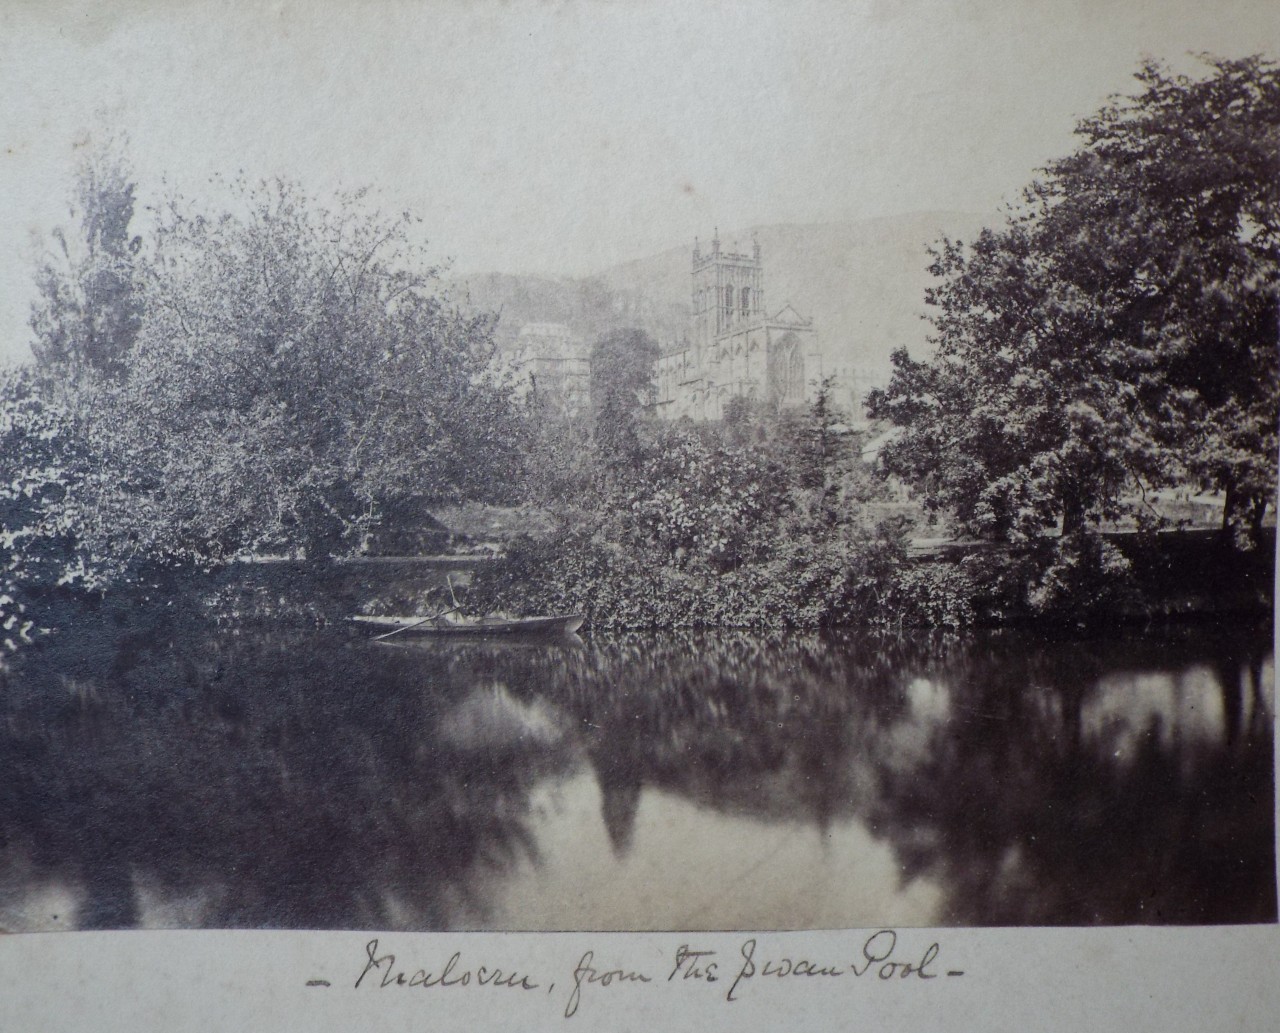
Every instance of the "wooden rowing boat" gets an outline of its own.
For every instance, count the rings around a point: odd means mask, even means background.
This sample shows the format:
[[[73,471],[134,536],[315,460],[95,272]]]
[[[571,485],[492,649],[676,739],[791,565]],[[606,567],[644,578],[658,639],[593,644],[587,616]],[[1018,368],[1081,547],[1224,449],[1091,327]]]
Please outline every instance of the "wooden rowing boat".
[[[437,617],[356,615],[350,619],[356,623],[386,632],[403,632],[407,634],[466,636],[546,635],[571,634],[580,628],[585,618],[581,615],[560,615],[519,618],[490,617],[470,618],[442,615]]]

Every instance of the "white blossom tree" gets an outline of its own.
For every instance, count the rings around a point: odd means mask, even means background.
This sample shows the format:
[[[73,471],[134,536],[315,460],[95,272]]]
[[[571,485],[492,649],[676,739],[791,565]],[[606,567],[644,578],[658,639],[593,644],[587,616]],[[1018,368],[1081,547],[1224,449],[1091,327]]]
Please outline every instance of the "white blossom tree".
[[[70,397],[76,428],[96,461],[77,500],[77,531],[95,554],[122,564],[155,560],[213,563],[247,552],[300,551],[317,560],[355,549],[387,508],[411,500],[501,499],[516,489],[520,424],[506,384],[490,370],[491,320],[460,315],[441,294],[436,271],[414,239],[415,220],[407,214],[389,218],[368,209],[364,194],[344,194],[329,206],[287,181],[250,185],[239,179],[229,185],[233,210],[210,214],[175,196],[154,213],[155,229],[135,258],[132,294],[139,318],[115,371],[78,378]]]

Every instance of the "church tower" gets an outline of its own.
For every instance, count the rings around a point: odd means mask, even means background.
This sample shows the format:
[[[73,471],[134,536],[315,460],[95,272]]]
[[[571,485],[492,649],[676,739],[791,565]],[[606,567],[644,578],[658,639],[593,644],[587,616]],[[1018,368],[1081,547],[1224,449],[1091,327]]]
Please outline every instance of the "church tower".
[[[692,256],[692,313],[688,333],[672,347],[665,348],[655,367],[657,413],[668,419],[718,420],[724,417],[726,405],[734,399],[745,399],[781,410],[810,402],[823,365],[812,320],[801,317],[788,303],[777,314],[769,315],[765,307],[761,246],[753,239],[750,254],[723,251],[717,229],[708,252],[695,240]]]
[[[754,241],[751,255],[722,252],[717,228],[709,253],[703,253],[696,240],[692,258],[692,309],[693,313],[692,344],[700,351],[709,349],[717,337],[737,327],[759,321],[764,313],[763,278],[760,245]]]

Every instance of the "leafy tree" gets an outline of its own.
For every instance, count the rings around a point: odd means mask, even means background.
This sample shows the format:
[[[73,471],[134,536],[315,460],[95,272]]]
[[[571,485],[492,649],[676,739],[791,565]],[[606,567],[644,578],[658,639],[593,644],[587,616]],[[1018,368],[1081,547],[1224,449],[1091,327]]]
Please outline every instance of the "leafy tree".
[[[918,486],[928,507],[950,509],[969,531],[992,536],[1031,538],[1059,522],[1068,535],[1121,511],[1126,499],[1157,485],[1194,480],[1227,491],[1226,521],[1259,520],[1275,488],[1278,303],[1280,299],[1280,79],[1273,64],[1251,57],[1240,61],[1210,60],[1211,73],[1202,80],[1173,75],[1150,62],[1137,73],[1141,93],[1114,101],[1077,127],[1083,144],[1075,154],[1050,164],[1002,229],[984,231],[970,247],[944,240],[933,257],[936,355],[924,362],[897,352],[890,387],[869,398],[869,412],[907,430],[884,451],[886,467]]]
[[[389,219],[366,212],[360,195],[342,196],[332,209],[287,182],[258,185],[232,184],[240,211],[207,216],[182,199],[172,199],[157,214],[155,237],[139,279],[141,325],[122,376],[96,384],[79,395],[79,419],[101,464],[82,514],[82,532],[102,554],[210,562],[245,551],[299,550],[318,558],[355,548],[388,506],[403,509],[406,500],[502,499],[517,481],[513,469],[519,423],[506,385],[489,372],[491,322],[459,315],[440,295],[435,273],[412,240],[410,216]]]
[[[793,428],[796,454],[797,476],[801,486],[825,492],[833,488],[840,469],[848,464],[851,458],[851,438],[846,422],[846,416],[832,403],[832,395],[835,385],[835,377],[827,377],[818,383],[815,396]]]
[[[1102,302],[1117,326],[1117,338],[1140,358],[1142,377],[1132,379],[1146,410],[1153,410],[1157,440],[1177,450],[1183,471],[1226,493],[1225,521],[1250,519],[1257,524],[1275,489],[1276,428],[1280,403],[1276,345],[1280,335],[1280,75],[1275,65],[1255,57],[1234,61],[1207,59],[1213,73],[1200,80],[1170,75],[1149,61],[1138,74],[1142,92],[1111,104],[1079,127],[1087,145],[1076,154],[1052,164],[1040,190],[1054,217],[1045,223],[1044,244],[1070,272],[1072,285]]]
[[[626,539],[639,551],[653,550],[678,567],[690,562],[704,563],[717,570],[734,569],[767,553],[776,536],[776,519],[788,507],[783,469],[754,450],[727,445],[681,428],[664,429],[642,462],[624,478],[607,509],[617,513]]]
[[[636,459],[640,450],[638,424],[645,405],[651,401],[653,392],[653,369],[659,354],[658,344],[646,332],[636,329],[619,329],[603,334],[593,345],[591,356],[591,397],[595,420],[595,441],[601,456],[607,463],[625,464]]]
[[[135,206],[135,186],[131,170],[123,154],[123,141],[115,140],[104,148],[90,152],[80,165],[71,216],[78,224],[74,232],[54,231],[57,250],[44,261],[37,275],[38,296],[29,319],[34,332],[33,351],[40,365],[81,373],[118,375],[140,327],[140,303],[134,287],[140,238],[129,233]]]
[[[748,397],[736,395],[726,400],[723,409],[722,424],[729,438],[736,444],[744,444],[752,439],[759,425],[755,402]]]
[[[1095,316],[1076,294],[1064,291],[1037,257],[1032,233],[1022,224],[998,232],[984,231],[969,250],[948,241],[938,253],[932,271],[944,281],[927,296],[942,311],[935,318],[937,353],[930,361],[913,361],[903,349],[893,355],[894,376],[885,392],[871,392],[869,413],[908,429],[882,452],[886,469],[920,488],[927,508],[948,510],[972,533],[1018,540],[1037,536],[1060,519],[1066,533],[1082,530],[1087,514],[1097,519],[1111,514],[1131,468],[1150,473],[1160,457],[1140,424],[1131,421],[1126,397],[1110,368],[1114,352],[1096,336]]]

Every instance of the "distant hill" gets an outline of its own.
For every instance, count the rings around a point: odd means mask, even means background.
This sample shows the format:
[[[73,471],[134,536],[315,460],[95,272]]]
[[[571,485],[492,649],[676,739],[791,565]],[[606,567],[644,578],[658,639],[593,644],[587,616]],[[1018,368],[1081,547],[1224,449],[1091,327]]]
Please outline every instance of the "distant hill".
[[[904,345],[918,355],[926,346],[924,291],[931,281],[927,246],[944,235],[969,241],[989,219],[970,213],[932,212],[885,217],[850,223],[767,225],[720,233],[723,248],[733,251],[749,251],[753,235],[762,247],[766,308],[773,313],[790,303],[802,314],[814,318],[825,360],[834,366],[853,365],[887,371],[890,351]],[[526,322],[561,322],[588,340],[614,326],[640,326],[662,340],[678,339],[688,324],[692,238],[675,248],[603,270],[594,277],[553,279],[492,273],[458,279],[452,286],[476,308],[501,312],[500,336],[511,337]]]
[[[590,342],[603,333],[619,327],[641,327],[662,342],[680,337],[688,323],[690,309],[684,297],[689,289],[673,295],[651,292],[619,281],[612,283],[601,276],[582,278],[550,278],[504,273],[484,273],[450,279],[447,285],[454,300],[473,311],[499,313],[497,334],[500,344],[510,343],[524,324],[540,322],[560,323],[569,326],[582,340]]]

